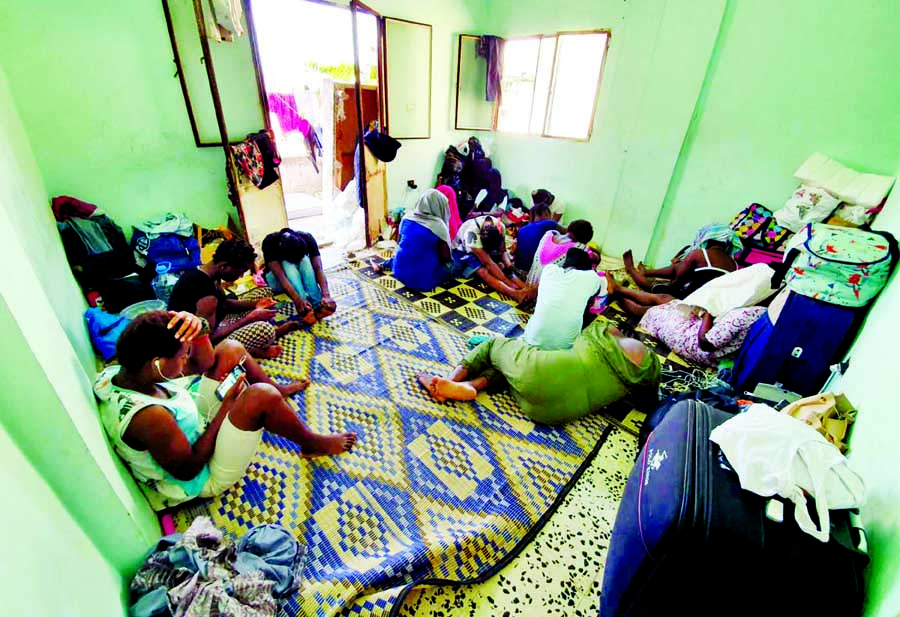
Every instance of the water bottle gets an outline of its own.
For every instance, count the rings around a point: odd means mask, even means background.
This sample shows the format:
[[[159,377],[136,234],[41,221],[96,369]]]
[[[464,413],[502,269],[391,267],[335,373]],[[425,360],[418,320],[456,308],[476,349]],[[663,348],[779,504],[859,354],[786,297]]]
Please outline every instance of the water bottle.
[[[173,289],[178,280],[177,275],[171,272],[171,262],[161,262],[156,265],[156,275],[151,283],[152,288],[156,297],[161,301],[167,304]]]

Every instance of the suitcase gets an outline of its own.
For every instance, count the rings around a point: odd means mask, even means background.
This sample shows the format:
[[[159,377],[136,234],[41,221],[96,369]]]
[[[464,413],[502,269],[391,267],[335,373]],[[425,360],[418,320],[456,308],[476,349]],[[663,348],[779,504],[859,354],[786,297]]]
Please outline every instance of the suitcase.
[[[767,313],[751,327],[735,361],[731,383],[738,395],[753,390],[758,383],[781,384],[784,389],[806,396],[818,393],[828,377],[830,366],[839,360],[848,347],[864,313],[864,309],[840,306],[813,299],[791,292],[775,324]]]
[[[771,616],[823,615],[860,616],[863,603],[863,571],[868,562],[864,532],[855,526],[850,511],[831,511],[831,540],[824,544],[798,528],[789,505],[784,505],[783,522],[772,521],[766,516],[767,499],[740,488],[739,480],[709,437],[711,430],[732,416],[698,401],[688,400],[675,405],[649,437],[628,480],[612,534],[604,575],[601,600],[601,617],[740,615]]]

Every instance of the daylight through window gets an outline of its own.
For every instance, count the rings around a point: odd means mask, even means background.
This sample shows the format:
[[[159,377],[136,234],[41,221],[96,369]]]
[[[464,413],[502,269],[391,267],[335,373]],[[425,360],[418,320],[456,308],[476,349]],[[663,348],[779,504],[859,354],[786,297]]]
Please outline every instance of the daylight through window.
[[[599,85],[610,34],[605,31],[563,33],[507,40],[504,46],[502,80],[502,100],[497,113],[497,131],[586,140],[590,138]]]

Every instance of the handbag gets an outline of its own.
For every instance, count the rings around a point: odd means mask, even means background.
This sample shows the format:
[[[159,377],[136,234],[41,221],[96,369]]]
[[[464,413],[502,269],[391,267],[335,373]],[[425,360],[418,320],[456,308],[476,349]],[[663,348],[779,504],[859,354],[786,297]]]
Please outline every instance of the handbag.
[[[829,392],[820,394],[795,401],[780,411],[804,422],[819,432],[830,443],[836,446],[843,454],[848,448],[845,442],[850,425],[856,420],[857,411],[844,394],[834,394]]]
[[[769,251],[777,251],[791,233],[790,230],[778,224],[771,210],[758,203],[752,203],[736,215],[732,220],[730,225],[747,249],[757,249]]]

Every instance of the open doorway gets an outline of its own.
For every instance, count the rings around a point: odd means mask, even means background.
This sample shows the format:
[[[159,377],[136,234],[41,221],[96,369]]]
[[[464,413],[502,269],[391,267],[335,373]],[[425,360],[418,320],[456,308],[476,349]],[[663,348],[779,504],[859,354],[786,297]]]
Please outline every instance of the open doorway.
[[[341,215],[337,209],[350,207],[342,192],[354,177],[354,155],[357,142],[358,125],[351,10],[347,8],[324,3],[319,0],[250,0],[259,59],[271,124],[282,161],[280,167],[286,212],[290,227],[312,233],[323,247],[339,240]],[[381,117],[378,88],[379,56],[377,15],[358,11],[357,18],[363,127],[377,125]]]

